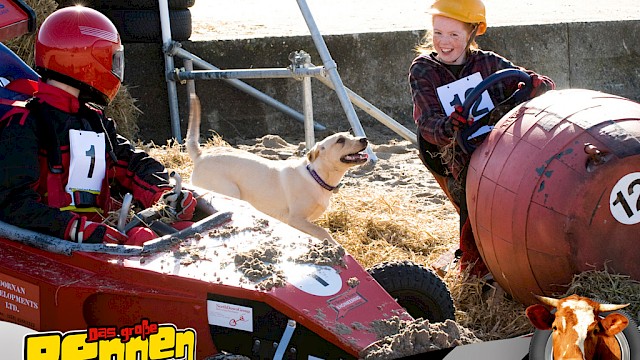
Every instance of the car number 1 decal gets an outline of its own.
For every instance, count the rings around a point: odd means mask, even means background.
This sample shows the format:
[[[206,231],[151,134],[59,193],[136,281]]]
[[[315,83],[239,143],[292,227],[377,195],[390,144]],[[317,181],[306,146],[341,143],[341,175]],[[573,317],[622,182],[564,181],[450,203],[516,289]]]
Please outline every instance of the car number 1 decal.
[[[339,292],[342,287],[342,279],[335,269],[328,266],[322,266],[310,264],[286,263],[281,265],[283,270],[287,277],[287,281],[302,291],[315,296],[331,296]]]
[[[610,210],[614,218],[621,223],[629,225],[640,223],[640,171],[623,176],[614,186],[610,195]]]

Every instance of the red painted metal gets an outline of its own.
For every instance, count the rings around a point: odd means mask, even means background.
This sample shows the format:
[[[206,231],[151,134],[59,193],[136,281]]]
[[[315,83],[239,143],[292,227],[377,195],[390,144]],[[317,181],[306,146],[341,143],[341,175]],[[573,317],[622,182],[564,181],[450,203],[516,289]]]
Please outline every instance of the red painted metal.
[[[27,33],[35,29],[35,12],[21,0],[0,0],[0,41],[5,41]]]
[[[15,241],[0,237],[0,297],[10,299],[19,309],[0,309],[0,320],[9,321],[40,331],[70,331],[109,326],[120,328],[140,324],[143,319],[160,324],[174,324],[177,329],[194,329],[197,335],[197,359],[203,359],[218,352],[213,342],[207,308],[207,299],[210,294],[266,304],[287,318],[293,320],[357,359],[360,352],[379,339],[370,326],[374,322],[397,316],[405,321],[413,318],[348,254],[343,256],[344,265],[332,265],[332,278],[325,279],[335,290],[328,294],[313,293],[310,286],[290,283],[267,290],[259,290],[255,283],[242,276],[233,265],[235,255],[266,242],[282,242],[283,262],[292,266],[283,270],[288,279],[294,277],[298,265],[289,258],[319,241],[286,225],[267,218],[242,202],[228,198],[221,198],[215,206],[235,209],[229,228],[236,228],[234,235],[221,235],[215,231],[206,230],[184,239],[181,244],[152,254],[132,256],[76,251],[69,255],[53,253]],[[185,260],[185,249],[198,252],[198,256]],[[266,227],[263,231],[256,230],[256,221]],[[254,323],[254,327],[272,325]]]
[[[607,268],[640,281],[640,247],[636,243],[640,237],[640,104],[624,98],[591,90],[571,89],[549,92],[517,107],[499,121],[490,135],[473,154],[467,178],[467,197],[471,221],[482,257],[498,283],[516,299],[526,304],[536,303],[533,294],[551,295],[555,291],[564,292],[573,275],[583,271]]]

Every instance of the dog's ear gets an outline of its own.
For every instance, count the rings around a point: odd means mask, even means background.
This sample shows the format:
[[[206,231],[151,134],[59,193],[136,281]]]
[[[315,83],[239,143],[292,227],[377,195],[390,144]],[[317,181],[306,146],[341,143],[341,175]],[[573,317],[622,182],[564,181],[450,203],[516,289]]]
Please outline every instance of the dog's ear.
[[[318,156],[320,151],[318,146],[317,144],[313,146],[307,154],[307,157],[310,162],[313,162]]]

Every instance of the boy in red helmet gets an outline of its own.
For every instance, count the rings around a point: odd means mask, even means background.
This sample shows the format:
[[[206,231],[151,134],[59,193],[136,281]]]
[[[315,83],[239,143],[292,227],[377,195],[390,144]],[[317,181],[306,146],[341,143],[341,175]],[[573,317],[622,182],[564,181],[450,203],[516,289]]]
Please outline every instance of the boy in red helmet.
[[[123,78],[124,65],[123,48],[117,30],[107,17],[95,10],[80,6],[59,9],[45,19],[36,37],[35,54],[36,70],[42,78],[38,81],[18,79],[6,85],[7,89],[33,95],[23,106],[15,106],[0,119],[0,220],[14,225],[79,243],[108,243],[140,245],[156,236],[150,229],[136,227],[125,234],[102,222],[112,208],[112,190],[131,192],[135,201],[145,208],[161,201],[175,209],[176,220],[191,220],[196,203],[191,191],[174,192],[166,170],[163,165],[143,152],[135,149],[124,137],[117,135],[114,122],[103,114],[103,109],[115,97]]]

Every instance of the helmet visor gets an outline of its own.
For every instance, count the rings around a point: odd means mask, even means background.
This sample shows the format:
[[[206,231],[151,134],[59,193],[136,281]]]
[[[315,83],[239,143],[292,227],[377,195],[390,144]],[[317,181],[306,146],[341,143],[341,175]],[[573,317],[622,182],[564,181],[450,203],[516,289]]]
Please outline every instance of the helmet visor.
[[[122,82],[124,78],[124,52],[122,44],[120,48],[114,51],[112,59],[112,67],[111,72]]]

